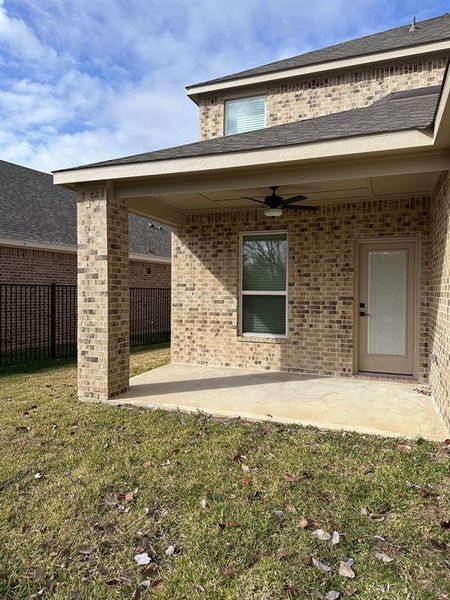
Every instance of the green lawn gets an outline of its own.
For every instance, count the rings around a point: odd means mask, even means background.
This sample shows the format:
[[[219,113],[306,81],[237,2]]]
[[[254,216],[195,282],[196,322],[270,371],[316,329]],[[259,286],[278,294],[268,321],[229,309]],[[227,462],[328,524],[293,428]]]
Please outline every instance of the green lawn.
[[[211,419],[206,417],[80,403],[76,400],[74,363],[68,362],[0,373],[0,598],[105,599],[125,598],[270,600],[281,598],[309,599],[346,597],[369,600],[443,600],[447,597],[449,492],[448,480],[449,446],[421,441],[399,446],[399,441],[354,434],[329,433],[307,428]],[[168,362],[169,349],[160,348],[132,354],[132,374]],[[339,543],[317,539],[316,529],[339,532]],[[148,566],[139,566],[134,559],[139,553],[152,559]],[[354,560],[341,567],[351,578],[339,574],[340,561]]]

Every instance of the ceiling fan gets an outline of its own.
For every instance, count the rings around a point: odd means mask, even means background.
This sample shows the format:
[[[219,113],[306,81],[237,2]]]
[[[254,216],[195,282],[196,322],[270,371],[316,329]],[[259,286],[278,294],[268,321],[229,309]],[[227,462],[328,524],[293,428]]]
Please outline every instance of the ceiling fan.
[[[294,205],[294,203],[307,199],[306,196],[299,194],[286,199],[284,199],[275,193],[279,186],[270,186],[272,193],[264,198],[264,201],[248,197],[242,197],[245,199],[265,205],[266,207],[264,211],[265,216],[270,217],[278,217],[283,215],[284,210],[295,210],[314,211],[318,210],[318,207],[302,205]]]

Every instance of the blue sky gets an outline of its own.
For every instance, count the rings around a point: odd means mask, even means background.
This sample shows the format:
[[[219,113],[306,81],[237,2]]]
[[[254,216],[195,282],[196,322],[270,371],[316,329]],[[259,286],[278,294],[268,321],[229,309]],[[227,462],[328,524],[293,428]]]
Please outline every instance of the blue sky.
[[[343,0],[0,0],[0,155],[3,159],[46,171],[194,141],[198,138],[198,120],[196,107],[185,95],[184,86],[349,39],[407,23],[414,14],[420,20],[450,11],[450,0],[429,1]]]

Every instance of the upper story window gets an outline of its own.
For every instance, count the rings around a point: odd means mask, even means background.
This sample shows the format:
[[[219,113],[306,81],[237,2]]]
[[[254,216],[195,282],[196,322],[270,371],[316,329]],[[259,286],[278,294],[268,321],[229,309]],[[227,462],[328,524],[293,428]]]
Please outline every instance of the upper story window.
[[[226,101],[225,106],[225,135],[230,135],[260,129],[265,127],[265,117],[266,101],[265,96],[257,96],[259,97],[246,98],[235,100]]]

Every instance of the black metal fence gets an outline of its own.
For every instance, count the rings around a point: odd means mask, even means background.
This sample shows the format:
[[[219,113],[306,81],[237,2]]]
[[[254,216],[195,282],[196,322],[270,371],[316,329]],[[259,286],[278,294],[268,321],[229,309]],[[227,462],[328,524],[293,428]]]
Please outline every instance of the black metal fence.
[[[73,285],[47,284],[0,284],[0,366],[7,366],[40,359],[68,357],[76,354],[77,326],[77,288]],[[170,340],[170,289],[160,288],[130,288],[130,345],[134,346],[162,342]]]

